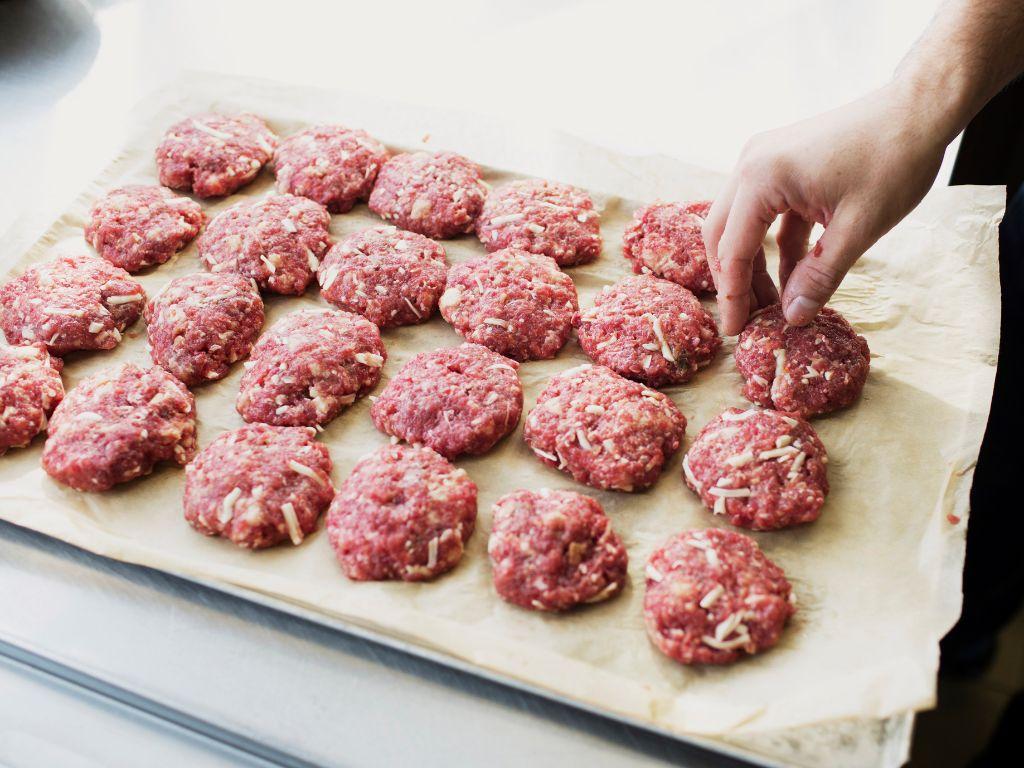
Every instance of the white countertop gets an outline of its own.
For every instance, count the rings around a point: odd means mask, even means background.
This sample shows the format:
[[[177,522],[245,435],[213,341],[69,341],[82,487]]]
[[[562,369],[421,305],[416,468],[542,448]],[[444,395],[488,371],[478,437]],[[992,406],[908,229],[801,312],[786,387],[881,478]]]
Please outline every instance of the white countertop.
[[[365,93],[386,93],[391,99],[504,116],[529,117],[620,151],[669,154],[699,165],[726,171],[749,135],[840,104],[885,81],[930,16],[936,2],[809,0],[785,2],[586,2],[578,0],[367,2],[157,2],[43,0],[0,4],[0,233],[21,216],[39,231],[117,151],[133,104],[184,68],[221,71]],[[439,667],[149,570],[106,561],[0,523],[0,636],[175,708],[311,762],[345,765],[540,764],[646,765],[655,764],[719,765],[731,763],[676,742]],[[263,761],[180,726],[143,714],[16,664],[0,663],[0,764],[125,765],[256,765]],[[897,755],[909,739],[909,720],[877,727],[866,739]]]

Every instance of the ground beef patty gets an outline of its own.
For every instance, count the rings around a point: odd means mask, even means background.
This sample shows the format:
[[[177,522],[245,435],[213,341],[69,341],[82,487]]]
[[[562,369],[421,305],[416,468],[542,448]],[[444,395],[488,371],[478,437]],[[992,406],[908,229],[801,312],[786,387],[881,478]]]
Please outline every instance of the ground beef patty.
[[[627,377],[655,387],[687,382],[703,367],[711,361],[722,344],[715,321],[690,291],[674,283],[644,275],[628,277],[616,285],[605,288],[596,298],[594,307],[582,313],[578,320],[578,335],[580,346],[591,359]]]
[[[327,527],[329,537],[343,571],[348,578],[359,581],[400,579],[406,581],[429,580],[455,567],[474,528],[477,511],[477,488],[466,473],[429,448],[399,444],[384,447],[358,462],[340,488],[328,512]]]
[[[187,118],[170,127],[156,151],[156,159],[160,183],[170,188],[189,191],[202,198],[229,195],[255,178],[263,165],[270,161],[277,143],[277,137],[258,116],[244,113],[236,115],[203,114]]]
[[[251,424],[219,435],[187,466],[184,496],[184,518],[198,531],[209,536],[221,536],[244,548],[261,549],[289,540],[297,547],[316,528],[318,519],[327,508],[334,494],[330,476],[332,464],[327,447],[314,441],[315,430],[307,427],[280,427],[261,424]]]
[[[152,360],[190,386],[222,378],[229,373],[231,365],[251,352],[264,320],[264,305],[254,281],[233,273],[194,273],[175,279],[147,304],[145,311]]]
[[[817,520],[829,489],[826,468],[828,460],[826,451],[814,429],[800,417],[771,410],[742,410],[731,407],[707,424],[695,439],[683,461],[684,476],[688,486],[699,494],[705,506],[716,514],[723,515],[734,525],[755,530],[772,530]]]
[[[437,239],[446,239],[471,231],[482,208],[486,192],[479,168],[467,158],[451,152],[432,153],[419,152],[395,155],[381,169],[369,201],[369,208],[386,220],[406,229]]]
[[[825,307],[809,325],[797,327],[786,324],[780,305],[776,304],[763,310],[751,320],[741,334],[734,353],[738,369],[746,381],[743,395],[756,404],[809,417],[833,411],[850,405],[859,397],[869,373],[870,355],[866,340],[857,334],[841,314]]]
[[[478,237],[489,252],[511,247],[551,257],[562,267],[589,263],[599,256],[602,244],[599,216],[590,197],[586,192],[570,185],[537,179],[511,181],[489,194],[476,225]]]
[[[4,454],[8,449],[27,446],[35,436],[46,428],[49,416],[65,395],[60,375],[62,364],[59,358],[52,358],[42,344],[19,346],[0,346],[0,455]]]
[[[782,570],[764,555],[752,539],[737,532],[715,529],[685,531],[674,536],[652,554],[646,567],[646,592],[644,600],[644,615],[649,637],[658,649],[671,658],[684,664],[727,664],[738,660],[742,654],[751,655],[775,646],[788,619],[795,611],[795,596]]]
[[[695,293],[713,293],[715,289],[703,241],[702,226],[711,206],[710,200],[687,203],[656,203],[636,210],[623,236],[623,256],[632,263],[633,272],[649,274],[672,281]]]
[[[318,273],[322,296],[336,307],[362,315],[382,329],[425,322],[433,315],[444,286],[447,270],[445,249],[440,244],[420,234],[400,230],[395,227],[379,227],[359,231],[345,238],[330,249],[320,266]]]
[[[449,272],[445,290],[440,302],[441,314],[463,338],[517,360],[546,359],[554,357],[567,341],[578,306],[576,291],[572,279],[560,270],[551,258],[516,249],[507,249],[454,266]]]
[[[345,213],[352,209],[356,202],[368,198],[380,169],[389,156],[387,148],[365,132],[336,125],[320,125],[305,129],[281,141],[274,154],[274,165],[278,189],[283,192],[307,197],[326,207],[331,213]]]
[[[526,419],[523,436],[527,444],[544,463],[562,470],[579,482],[601,489],[632,491],[648,487],[656,481],[666,460],[679,448],[686,425],[686,418],[666,395],[624,378],[603,366],[582,365],[553,376],[538,398],[537,403]]]
[[[329,226],[331,217],[322,206],[309,199],[292,195],[276,195],[252,203],[244,201],[216,215],[197,242],[200,257],[207,268],[214,272],[233,272],[255,280],[261,289],[281,294],[296,295],[302,294],[318,269],[320,260],[330,246]]]
[[[143,286],[124,270],[94,256],[83,255],[74,257],[63,257],[31,267],[22,275],[0,286],[0,321],[8,342],[15,345],[43,342],[52,354],[61,355],[77,350],[111,349],[119,343],[126,328],[136,322],[143,312],[146,296]]]
[[[440,349],[414,355],[388,384],[371,409],[372,420],[381,431],[412,443],[426,445],[450,460],[461,454],[483,454],[516,427],[522,411],[523,392],[517,373],[518,364],[478,344],[465,343],[458,347]]]
[[[196,453],[196,416],[194,398],[183,384],[161,367],[143,368],[127,363],[85,378],[69,392],[53,413],[42,457],[43,469],[59,482],[81,491],[101,491],[150,473],[158,462],[171,461],[184,466]]]
[[[131,272],[165,263],[198,235],[205,218],[202,208],[191,199],[174,195],[163,187],[136,185],[119,188],[111,191],[94,205],[84,231],[85,238],[107,262]]]
[[[304,310],[291,313],[275,323],[254,347],[241,380],[236,408],[245,421],[287,426],[306,426],[323,425],[335,418],[342,410],[376,386],[387,355],[376,326],[358,315],[337,310]]]
[[[618,594],[625,584],[628,558],[625,548],[599,503],[592,498],[570,491],[544,489],[538,492],[521,490],[502,496],[494,506],[488,550],[493,569],[495,589],[504,600],[525,608],[546,611],[562,611],[584,603],[600,602]]]

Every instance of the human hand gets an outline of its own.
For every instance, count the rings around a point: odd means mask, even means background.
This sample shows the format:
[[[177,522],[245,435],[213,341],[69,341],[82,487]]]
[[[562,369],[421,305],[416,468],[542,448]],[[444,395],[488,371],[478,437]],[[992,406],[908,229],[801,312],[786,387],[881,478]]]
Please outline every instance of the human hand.
[[[858,258],[920,202],[939,170],[948,138],[944,121],[929,114],[929,105],[915,93],[896,82],[848,105],[788,127],[755,136],[748,142],[723,192],[716,199],[703,226],[703,235],[718,296],[722,331],[727,335],[739,334],[751,313],[780,299],[766,266],[762,243],[770,225],[782,215],[777,238],[780,255],[779,279],[786,322],[799,326],[811,322]],[[814,222],[826,229],[809,253],[808,241]]]

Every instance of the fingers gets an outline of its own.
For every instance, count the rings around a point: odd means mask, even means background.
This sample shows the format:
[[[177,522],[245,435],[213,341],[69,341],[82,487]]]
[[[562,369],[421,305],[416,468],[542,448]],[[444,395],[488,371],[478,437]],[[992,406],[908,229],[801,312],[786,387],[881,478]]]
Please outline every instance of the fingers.
[[[762,243],[768,228],[778,212],[770,208],[759,195],[744,187],[737,191],[728,212],[723,231],[717,245],[717,259],[719,263],[719,272],[716,284],[723,333],[727,335],[737,335],[744,326],[751,310],[750,296],[753,286],[754,263],[759,253],[763,261]],[[758,281],[760,290],[765,291],[764,279]]]
[[[726,187],[715,199],[702,227],[702,233],[709,266],[716,290],[719,284],[720,262],[718,256],[718,246],[728,218],[730,208],[735,195],[736,185],[734,180],[730,179]]]
[[[808,253],[808,240],[815,222],[806,220],[793,210],[783,213],[776,239],[779,250],[780,261],[779,268],[780,287],[784,290],[791,274],[796,265]]]
[[[760,248],[755,257],[752,269],[752,289],[755,301],[752,305],[761,308],[771,305],[779,301],[779,293],[767,269],[764,249]]]
[[[812,320],[836,290],[845,275],[855,262],[871,244],[863,219],[851,206],[839,209],[827,225],[824,233],[810,252],[795,264],[783,291],[782,303],[786,321],[792,325],[804,325]]]

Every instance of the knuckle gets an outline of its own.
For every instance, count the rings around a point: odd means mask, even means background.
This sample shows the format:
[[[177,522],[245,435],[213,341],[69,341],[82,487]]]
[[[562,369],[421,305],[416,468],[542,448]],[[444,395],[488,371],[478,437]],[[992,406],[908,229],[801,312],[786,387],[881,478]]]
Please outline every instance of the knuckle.
[[[803,259],[803,281],[811,288],[821,294],[830,295],[837,287],[842,277],[841,272],[819,258],[809,259]]]

